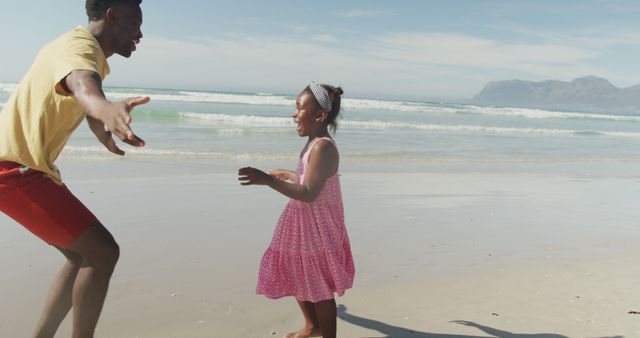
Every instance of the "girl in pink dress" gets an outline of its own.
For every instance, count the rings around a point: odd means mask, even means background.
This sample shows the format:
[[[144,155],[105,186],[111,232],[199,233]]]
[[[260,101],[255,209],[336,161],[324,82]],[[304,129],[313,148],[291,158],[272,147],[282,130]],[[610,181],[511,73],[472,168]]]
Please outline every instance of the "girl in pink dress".
[[[317,336],[336,337],[336,306],[334,294],[343,295],[345,290],[352,287],[355,270],[345,223],[338,168],[339,156],[335,142],[328,132],[330,128],[334,133],[337,126],[336,121],[340,108],[342,88],[311,82],[297,97],[293,119],[297,126],[298,136],[309,138],[302,151],[296,172],[285,170],[275,170],[268,174],[258,169],[247,167],[239,170],[241,185],[266,185],[292,199],[285,208],[277,224],[272,240],[261,261],[257,287],[257,293],[273,299],[289,296],[295,297],[304,316],[305,326],[299,331],[287,334],[286,338],[299,338]]]

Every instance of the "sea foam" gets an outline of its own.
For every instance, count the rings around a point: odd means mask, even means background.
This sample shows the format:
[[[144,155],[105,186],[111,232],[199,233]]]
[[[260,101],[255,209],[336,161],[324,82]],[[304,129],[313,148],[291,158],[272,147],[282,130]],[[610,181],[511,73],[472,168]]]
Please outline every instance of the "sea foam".
[[[590,130],[574,129],[548,128],[508,127],[484,126],[480,125],[446,124],[418,123],[394,121],[368,120],[364,121],[350,120],[340,120],[340,126],[349,128],[360,129],[401,129],[453,133],[516,134],[562,135],[601,136],[624,137],[640,138],[640,133],[633,132]],[[184,112],[178,114],[184,118],[196,120],[202,123],[208,123],[215,125],[234,126],[248,128],[281,127],[292,126],[292,118],[274,117],[267,117],[247,115],[214,114],[206,113],[194,113]]]

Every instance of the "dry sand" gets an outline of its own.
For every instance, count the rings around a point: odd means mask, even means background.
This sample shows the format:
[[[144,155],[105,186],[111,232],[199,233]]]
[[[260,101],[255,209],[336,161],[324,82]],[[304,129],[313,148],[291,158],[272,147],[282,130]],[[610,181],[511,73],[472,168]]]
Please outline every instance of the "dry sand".
[[[638,164],[620,163],[613,171],[593,163],[550,171],[552,164],[520,166],[514,169],[485,164],[444,166],[419,172],[377,172],[352,168],[343,169],[342,180],[347,220],[357,269],[355,287],[337,300],[339,306],[338,337],[517,337],[640,337],[640,315],[628,313],[640,310],[640,295],[635,290],[640,284],[640,209],[638,205],[640,178],[632,172]],[[122,338],[278,337],[301,326],[302,319],[293,299],[269,300],[254,294],[258,263],[287,199],[263,187],[239,187],[234,169],[241,164],[173,163],[166,161],[108,161],[93,163],[68,160],[60,163],[67,185],[101,220],[118,239],[122,252],[96,336]],[[30,337],[52,277],[63,262],[61,255],[0,214],[0,300],[0,337]],[[69,337],[69,321],[65,321],[57,337]]]

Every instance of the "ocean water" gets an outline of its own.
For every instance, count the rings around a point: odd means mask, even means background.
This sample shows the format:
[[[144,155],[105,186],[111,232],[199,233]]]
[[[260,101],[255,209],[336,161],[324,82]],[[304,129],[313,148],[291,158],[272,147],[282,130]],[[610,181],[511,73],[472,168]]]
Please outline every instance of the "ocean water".
[[[599,114],[502,107],[492,107],[436,102],[420,102],[351,98],[347,94],[343,99],[338,131],[335,137],[339,145],[343,161],[370,166],[417,166],[427,163],[459,161],[513,162],[518,163],[541,162],[620,161],[640,161],[640,115]],[[240,163],[268,160],[294,164],[305,140],[297,136],[292,118],[295,102],[295,94],[287,95],[263,93],[233,93],[135,88],[106,88],[106,95],[114,100],[135,96],[147,95],[151,97],[151,102],[134,110],[132,129],[147,142],[146,148],[136,149],[123,145],[128,157],[149,160],[164,159],[187,160],[231,160]],[[67,159],[92,161],[115,160],[94,138],[84,124],[75,133],[60,157]],[[15,89],[16,84],[0,83],[0,104],[4,103]]]

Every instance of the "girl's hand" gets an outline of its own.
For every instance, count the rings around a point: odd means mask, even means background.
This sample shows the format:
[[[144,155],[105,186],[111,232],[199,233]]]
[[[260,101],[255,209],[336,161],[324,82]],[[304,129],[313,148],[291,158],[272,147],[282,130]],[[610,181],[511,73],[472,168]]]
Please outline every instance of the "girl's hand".
[[[271,173],[268,174],[277,179],[285,181],[293,181],[295,178],[295,172],[288,170],[278,169],[270,172]]]
[[[258,169],[250,167],[241,168],[238,172],[239,176],[238,180],[240,181],[241,185],[268,185],[273,182],[274,178],[268,174]]]

